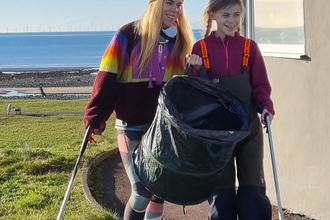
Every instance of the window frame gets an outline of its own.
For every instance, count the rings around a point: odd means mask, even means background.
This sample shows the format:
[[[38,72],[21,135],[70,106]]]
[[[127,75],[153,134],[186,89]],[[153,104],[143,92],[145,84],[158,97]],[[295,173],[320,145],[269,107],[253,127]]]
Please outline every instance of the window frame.
[[[268,57],[275,57],[284,58],[309,60],[310,59],[306,54],[305,25],[303,22],[304,34],[304,44],[271,44],[259,43],[257,42],[261,52],[263,56]],[[254,0],[244,0],[244,4],[246,8],[246,16],[243,23],[244,31],[246,37],[255,40],[255,16],[254,18],[255,13]],[[304,1],[302,1],[302,6],[303,20],[304,18]]]

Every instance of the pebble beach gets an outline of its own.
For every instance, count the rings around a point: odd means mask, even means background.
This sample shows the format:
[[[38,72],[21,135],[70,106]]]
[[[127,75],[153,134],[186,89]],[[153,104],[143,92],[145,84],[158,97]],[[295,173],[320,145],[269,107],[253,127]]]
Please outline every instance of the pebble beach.
[[[66,88],[75,87],[88,87],[92,86],[98,70],[96,69],[79,69],[75,70],[62,70],[40,71],[18,72],[0,72],[0,88],[10,88],[14,90],[13,88],[40,88],[40,87],[44,89],[50,87],[62,87]],[[41,91],[35,94],[16,94],[15,92],[0,94],[0,99],[45,99],[73,99],[90,98],[90,93],[86,94],[57,94],[55,93],[43,95],[42,96]]]

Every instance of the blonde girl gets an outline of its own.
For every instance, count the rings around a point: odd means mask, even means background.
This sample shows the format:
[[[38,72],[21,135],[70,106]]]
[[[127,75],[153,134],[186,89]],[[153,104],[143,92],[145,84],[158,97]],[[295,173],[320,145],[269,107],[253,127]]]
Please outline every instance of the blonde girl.
[[[132,151],[139,142],[143,134],[148,128],[152,121],[156,111],[158,97],[161,87],[174,75],[183,75],[186,62],[185,55],[191,51],[195,39],[183,9],[183,0],[149,0],[148,6],[141,19],[127,24],[120,28],[111,41],[104,55],[93,86],[92,95],[85,112],[84,123],[86,129],[90,125],[94,134],[101,135],[105,128],[106,122],[112,113],[116,118],[115,127],[117,131],[118,146],[123,163],[131,184],[132,191],[124,212],[124,220],[138,220],[147,219],[160,220],[162,216],[164,201],[153,196],[141,183],[135,173],[131,158]]]

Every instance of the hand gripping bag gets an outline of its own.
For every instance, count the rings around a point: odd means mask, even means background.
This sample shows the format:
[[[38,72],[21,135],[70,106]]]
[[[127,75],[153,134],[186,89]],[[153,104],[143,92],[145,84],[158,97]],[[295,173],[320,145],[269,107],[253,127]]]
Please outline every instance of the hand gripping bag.
[[[215,187],[222,170],[231,158],[235,145],[250,133],[250,124],[249,113],[244,104],[227,90],[212,81],[203,78],[187,76],[176,76],[167,82],[162,89],[159,96],[157,109],[155,117],[151,125],[133,152],[133,161],[136,174],[148,190],[156,196],[172,203],[183,205],[192,205],[200,203],[208,199]]]

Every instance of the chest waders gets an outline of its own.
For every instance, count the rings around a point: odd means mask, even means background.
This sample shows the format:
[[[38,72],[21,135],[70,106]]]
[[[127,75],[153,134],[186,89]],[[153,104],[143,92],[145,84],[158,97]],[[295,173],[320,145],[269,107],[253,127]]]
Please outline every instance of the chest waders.
[[[218,83],[229,90],[238,98],[245,103],[250,112],[251,128],[251,133],[243,140],[236,145],[233,156],[226,166],[224,170],[218,177],[218,186],[209,200],[210,205],[209,214],[210,219],[236,219],[238,214],[239,219],[256,220],[271,220],[271,205],[265,191],[265,186],[263,164],[263,138],[262,127],[258,115],[256,106],[253,104],[251,96],[252,92],[252,88],[248,71],[250,52],[251,39],[246,39],[244,47],[244,51],[242,69],[241,73],[231,76],[219,77],[215,78],[212,74],[208,56],[207,48],[204,39],[199,41],[201,45],[203,62],[205,67],[208,78]],[[235,186],[236,173],[235,169],[235,160],[239,187],[236,193]]]

